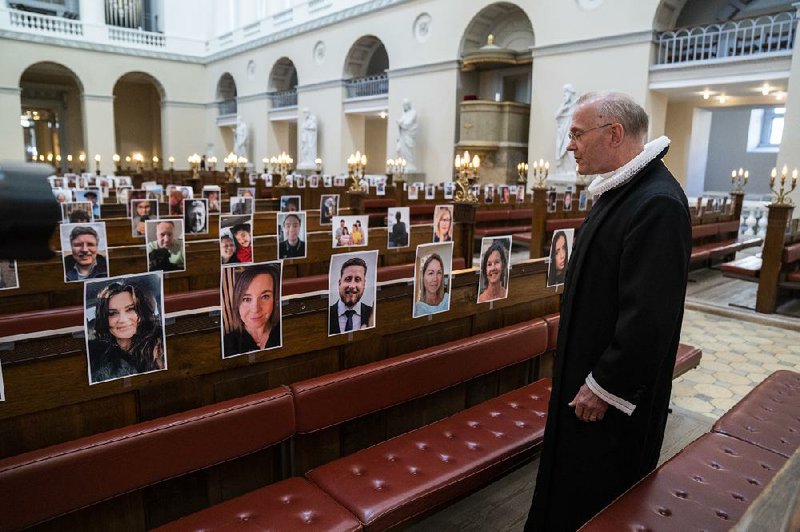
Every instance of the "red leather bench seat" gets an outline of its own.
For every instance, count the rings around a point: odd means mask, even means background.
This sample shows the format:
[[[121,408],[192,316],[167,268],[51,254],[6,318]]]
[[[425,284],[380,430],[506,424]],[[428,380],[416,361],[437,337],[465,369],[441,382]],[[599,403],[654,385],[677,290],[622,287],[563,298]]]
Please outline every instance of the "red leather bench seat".
[[[789,282],[793,282],[800,283],[800,270],[796,271],[787,273],[786,280]]]
[[[679,344],[673,371],[673,379],[685,373],[699,364],[702,357],[702,349],[682,343]]]
[[[585,218],[547,219],[545,223],[545,232],[550,234],[558,230],[567,229],[577,229],[581,227],[585,219]]]
[[[307,477],[356,515],[369,530],[382,530],[399,524],[481,486],[492,478],[518,464],[520,459],[542,440],[550,391],[550,380],[540,380],[530,385],[490,400],[450,417],[324,465],[307,473]]]
[[[762,264],[762,260],[761,257],[751,256],[743,257],[743,258],[721,264],[720,268],[724,275],[748,279],[757,280],[759,277]]]
[[[641,530],[670,532],[692,530],[729,531],[786,461],[784,457],[722,434],[708,433],[696,440],[617,499],[582,527],[581,532],[607,532],[625,530]]]
[[[305,479],[295,477],[254,491],[178,520],[156,529],[162,532],[170,531],[261,530],[293,532],[306,530],[311,531],[337,531],[345,532],[363,530],[360,522],[351,514],[318,488]]]
[[[775,372],[753,389],[714,424],[711,431],[728,435],[789,458],[800,445],[800,373],[787,370]]]
[[[800,242],[797,243],[786,245],[783,250],[782,259],[782,264],[790,264],[800,260]]]
[[[292,397],[288,388],[276,389],[137,424],[0,460],[0,521],[3,529],[16,529],[33,525],[90,505],[146,486],[249,454],[285,440],[293,435],[295,427]]]

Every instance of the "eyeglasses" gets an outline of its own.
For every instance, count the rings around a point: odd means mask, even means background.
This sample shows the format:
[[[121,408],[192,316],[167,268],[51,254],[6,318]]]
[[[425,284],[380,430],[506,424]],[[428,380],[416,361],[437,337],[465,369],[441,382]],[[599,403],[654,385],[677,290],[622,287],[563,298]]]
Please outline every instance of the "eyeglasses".
[[[574,132],[569,131],[568,136],[569,140],[577,142],[582,136],[589,132],[607,127],[613,125],[613,123],[608,123],[603,125],[588,129],[584,131]]]

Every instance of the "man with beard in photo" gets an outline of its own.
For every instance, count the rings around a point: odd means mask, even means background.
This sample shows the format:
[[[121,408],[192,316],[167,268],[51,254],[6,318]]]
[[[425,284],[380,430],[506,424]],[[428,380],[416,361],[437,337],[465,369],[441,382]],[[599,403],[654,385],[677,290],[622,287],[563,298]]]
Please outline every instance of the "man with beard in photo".
[[[367,264],[363,259],[355,257],[344,262],[341,268],[338,284],[339,294],[339,300],[329,307],[329,336],[371,327],[370,320],[372,316],[372,307],[360,302],[365,290],[367,269]]]

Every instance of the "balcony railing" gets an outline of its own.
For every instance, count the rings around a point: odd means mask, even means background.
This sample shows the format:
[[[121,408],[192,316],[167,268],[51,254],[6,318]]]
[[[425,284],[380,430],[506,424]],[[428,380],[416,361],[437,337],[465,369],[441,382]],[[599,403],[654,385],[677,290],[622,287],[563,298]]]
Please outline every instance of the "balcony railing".
[[[389,83],[387,74],[382,74],[374,76],[354,79],[345,81],[347,99],[354,98],[379,96],[388,94]]]
[[[658,34],[656,38],[657,49],[655,65],[672,65],[699,62],[715,61],[727,58],[748,57],[781,52],[788,53],[793,49],[797,24],[796,12],[785,12],[774,15],[734,21],[706,26],[679,29]]]
[[[297,106],[297,88],[269,93],[272,108],[281,108]]]
[[[237,102],[235,98],[220,101],[217,103],[219,115],[231,115],[237,113]]]
[[[9,10],[10,22],[10,26],[30,31],[39,31],[47,33],[51,33],[64,34],[74,36],[83,36],[83,26],[82,22],[54,16],[42,15],[23,11]]]
[[[135,44],[152,47],[162,47],[166,46],[166,39],[164,35],[160,33],[129,29],[117,27],[109,27],[108,30],[109,39],[112,41],[119,41],[131,44]]]

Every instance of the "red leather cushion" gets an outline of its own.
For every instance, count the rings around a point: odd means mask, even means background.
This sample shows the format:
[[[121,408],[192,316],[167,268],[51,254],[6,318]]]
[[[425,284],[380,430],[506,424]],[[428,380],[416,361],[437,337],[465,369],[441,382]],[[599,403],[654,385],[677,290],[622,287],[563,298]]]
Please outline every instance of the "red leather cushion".
[[[513,465],[520,454],[528,451],[542,440],[551,385],[547,378],[508,393],[447,418],[311,470],[306,476],[352,512],[368,527],[381,530],[396,525],[476,488]]]
[[[374,412],[425,395],[542,354],[547,346],[547,326],[542,320],[534,320],[404,355],[303,381],[291,385],[294,396],[297,428],[297,433],[308,433]]]
[[[800,445],[800,373],[785,370],[774,373],[757,386],[725,414],[713,425],[712,430],[743,440],[788,458]]]
[[[704,530],[727,531],[733,526],[786,461],[783,457],[722,434],[710,433],[701,437],[645,478],[607,507],[581,528],[581,532],[633,530],[673,531]]]
[[[555,350],[557,345],[558,333],[560,321],[560,313],[554,313],[542,317],[547,324],[548,328],[548,343],[547,350]]]
[[[761,257],[749,256],[736,260],[721,264],[720,269],[725,272],[741,276],[745,276],[755,278],[759,278],[762,261]]]
[[[567,219],[547,219],[545,223],[545,230],[547,233],[551,233],[561,229],[568,229],[570,228],[577,229],[582,226],[585,218],[571,218]]]
[[[800,242],[794,244],[788,245],[784,247],[782,258],[782,262],[785,264],[790,264],[796,261],[800,260]]]
[[[702,350],[696,347],[681,343],[678,347],[675,364],[673,371],[673,378],[682,375],[699,364],[702,356]]]
[[[33,525],[105,499],[254,452],[289,438],[294,432],[294,411],[290,392],[286,387],[223,402],[11,457],[0,461],[0,520],[3,528],[14,529]]]
[[[800,271],[795,271],[787,274],[786,279],[787,281],[792,282],[800,282]]]
[[[213,506],[156,529],[161,532],[174,531],[255,530],[284,531],[290,532],[306,530],[313,531],[352,531],[363,530],[360,522],[348,511],[342,507],[320,489],[303,478],[293,477]]]

